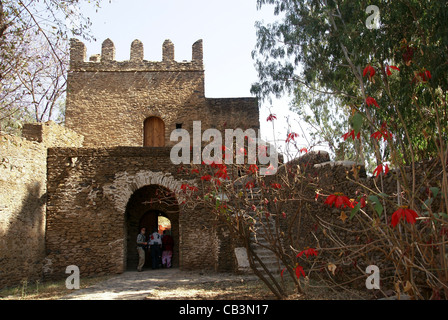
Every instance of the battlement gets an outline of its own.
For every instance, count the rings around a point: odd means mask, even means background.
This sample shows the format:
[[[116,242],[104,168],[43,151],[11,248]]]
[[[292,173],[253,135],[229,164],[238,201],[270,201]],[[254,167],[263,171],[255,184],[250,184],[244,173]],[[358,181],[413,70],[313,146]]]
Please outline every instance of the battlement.
[[[70,39],[70,71],[77,71],[95,72],[102,71],[203,71],[203,47],[202,40],[196,41],[192,46],[192,61],[175,62],[174,45],[170,40],[165,40],[162,47],[162,61],[155,62],[144,60],[144,50],[143,43],[139,40],[134,40],[131,45],[130,50],[130,59],[126,61],[115,61],[115,47],[113,42],[109,39],[104,40],[102,44],[101,54],[92,55],[86,62],[86,47],[84,43],[77,39]]]

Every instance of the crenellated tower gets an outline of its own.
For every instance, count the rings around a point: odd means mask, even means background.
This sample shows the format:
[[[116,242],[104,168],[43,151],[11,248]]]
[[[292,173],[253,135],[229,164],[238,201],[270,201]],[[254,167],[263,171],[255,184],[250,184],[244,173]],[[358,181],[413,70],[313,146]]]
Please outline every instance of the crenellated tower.
[[[75,38],[70,41],[70,68],[68,76],[67,95],[66,126],[85,136],[84,145],[88,147],[131,146],[167,146],[174,144],[169,141],[170,133],[176,129],[183,128],[192,132],[193,121],[201,120],[204,128],[222,128],[226,127],[243,128],[259,128],[258,115],[258,105],[255,98],[210,99],[205,97],[204,80],[203,49],[202,39],[197,41],[192,45],[192,60],[179,62],[175,60],[175,46],[170,40],[164,40],[162,47],[162,61],[148,61],[144,59],[144,47],[141,41],[135,40],[131,43],[129,61],[115,61],[115,44],[108,38],[102,43],[101,54],[91,55],[87,61],[86,45]]]

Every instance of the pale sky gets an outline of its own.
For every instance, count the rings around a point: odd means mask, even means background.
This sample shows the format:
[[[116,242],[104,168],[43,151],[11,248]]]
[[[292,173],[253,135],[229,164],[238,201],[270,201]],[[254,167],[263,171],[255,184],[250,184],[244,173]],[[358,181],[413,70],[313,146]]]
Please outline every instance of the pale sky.
[[[251,97],[250,89],[252,84],[257,81],[257,74],[251,54],[256,44],[256,36],[255,21],[274,22],[273,7],[269,6],[260,11],[256,10],[256,0],[132,0],[104,0],[97,13],[93,5],[83,4],[81,11],[90,17],[93,24],[91,30],[96,42],[86,43],[88,56],[101,53],[101,43],[108,37],[115,43],[117,61],[129,60],[131,42],[136,39],[141,40],[144,46],[144,60],[161,61],[162,46],[164,39],[170,39],[175,45],[175,61],[191,60],[191,49],[193,42],[203,39],[205,78],[205,92],[207,98]],[[287,136],[286,123],[283,118],[288,115],[297,119],[296,115],[288,110],[288,98],[273,101],[271,111],[278,117],[275,126],[277,138],[284,142]],[[271,142],[273,138],[273,131],[271,123],[266,121],[271,104],[260,102],[260,121],[262,137]],[[299,128],[290,130],[302,134]]]

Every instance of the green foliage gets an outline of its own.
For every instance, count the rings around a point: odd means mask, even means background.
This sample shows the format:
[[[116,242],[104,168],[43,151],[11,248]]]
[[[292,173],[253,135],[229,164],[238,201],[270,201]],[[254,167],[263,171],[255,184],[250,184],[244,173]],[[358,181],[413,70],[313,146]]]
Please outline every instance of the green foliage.
[[[257,46],[253,53],[259,75],[259,81],[253,85],[252,92],[261,97],[267,97],[273,94],[279,96],[286,92],[294,94],[295,109],[304,120],[323,132],[315,134],[327,141],[334,150],[340,149],[342,131],[353,107],[362,112],[370,111],[371,120],[364,121],[361,131],[370,145],[363,147],[366,157],[373,158],[374,145],[369,136],[386,121],[394,135],[394,143],[401,146],[403,161],[419,160],[436,155],[437,147],[429,137],[439,134],[447,141],[447,132],[438,132],[435,123],[427,120],[435,117],[438,110],[441,123],[448,123],[448,110],[434,107],[433,92],[437,90],[441,99],[446,98],[448,59],[448,29],[446,25],[448,14],[448,1],[362,1],[284,0],[257,0],[258,7],[273,5],[274,11],[282,20],[266,25],[257,22]],[[369,5],[377,5],[380,11],[380,29],[370,29],[366,28],[366,20],[372,14],[364,12]],[[363,69],[370,64],[377,72],[375,84],[362,75]],[[416,81],[416,73],[429,69],[433,77],[427,82]],[[375,97],[380,108],[367,107],[364,100],[368,96]],[[411,141],[407,141],[405,129],[399,120],[395,107],[400,111],[407,128]],[[387,65],[400,67],[400,72],[392,71],[392,75],[386,77]],[[415,150],[413,160],[407,147],[411,143]],[[384,90],[386,86],[394,93],[393,97]],[[340,117],[332,116],[342,111],[346,115]],[[356,147],[346,143],[345,149]],[[334,136],[329,136],[327,132],[332,132]],[[414,97],[419,96],[418,103]],[[384,83],[381,77],[387,78]]]

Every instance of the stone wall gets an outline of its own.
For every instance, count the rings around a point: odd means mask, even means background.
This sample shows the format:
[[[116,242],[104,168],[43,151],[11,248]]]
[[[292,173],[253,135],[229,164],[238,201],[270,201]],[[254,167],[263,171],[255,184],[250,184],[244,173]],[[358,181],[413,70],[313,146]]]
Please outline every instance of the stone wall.
[[[139,221],[145,212],[152,210],[160,210],[166,212],[174,227],[173,234],[175,245],[174,261],[183,270],[218,270],[216,253],[224,251],[217,247],[220,235],[216,233],[214,216],[200,209],[190,212],[183,208],[181,185],[187,181],[194,184],[194,179],[189,172],[172,165],[170,158],[170,148],[112,147],[114,148],[59,148],[49,149],[48,158],[48,189],[46,246],[47,258],[52,267],[46,274],[47,278],[60,278],[64,276],[65,268],[69,265],[76,265],[80,268],[81,276],[120,273],[134,264],[137,253],[135,245]],[[164,189],[172,193],[168,204],[164,201],[153,203],[157,196],[154,190]]]
[[[12,284],[16,284],[25,279],[31,280],[40,279],[45,251],[44,250],[45,222],[45,204],[46,190],[45,186],[46,176],[46,149],[41,144],[24,140],[18,137],[1,135],[0,140],[0,287]]]
[[[174,46],[168,39],[163,45],[163,61],[155,62],[143,60],[143,44],[137,40],[132,43],[131,48],[130,61],[115,61],[113,43],[108,39],[103,42],[102,56],[93,56],[86,62],[85,45],[79,41],[72,39],[70,69],[68,80],[66,123],[67,127],[74,129],[85,137],[84,147],[143,146],[144,120],[150,117],[157,117],[163,120],[165,127],[165,146],[173,145],[177,142],[170,142],[170,134],[180,125],[192,134],[193,121],[202,121],[202,129],[215,128],[222,130],[228,128],[259,129],[259,116],[257,98],[243,98],[213,99],[205,97],[202,40],[197,41],[192,47],[192,61],[175,62]]]
[[[354,286],[365,289],[365,271],[367,266],[376,264],[380,269],[384,288],[393,289],[393,282],[387,277],[393,277],[393,268],[385,263],[385,254],[391,249],[379,247],[361,256],[353,257],[348,254],[355,252],[357,248],[373,241],[365,231],[366,226],[361,226],[355,217],[350,221],[350,209],[342,210],[324,204],[327,195],[339,192],[354,200],[358,195],[369,194],[368,189],[383,192],[392,197],[392,203],[387,202],[381,217],[387,216],[389,224],[393,212],[398,208],[394,205],[397,194],[397,171],[391,170],[382,180],[378,177],[367,176],[365,168],[361,165],[348,161],[329,161],[328,155],[319,157],[314,153],[292,161],[289,165],[294,166],[299,165],[306,178],[305,183],[311,188],[304,188],[304,202],[287,205],[285,209],[291,220],[285,221],[284,230],[292,225],[292,237],[295,247],[299,250],[303,250],[309,247],[322,249],[318,258],[328,264],[341,260],[345,263],[338,263],[333,279],[340,283],[350,282],[355,279]],[[415,164],[416,176],[416,193],[423,202],[427,197],[427,187],[437,186],[440,181],[440,165],[434,160]],[[317,268],[310,261],[309,265],[306,260],[300,260],[300,264],[307,270],[312,267]],[[365,209],[369,217],[379,217],[368,205]],[[405,173],[409,181],[412,181],[411,168],[405,168]],[[300,216],[291,221],[298,207]],[[319,271],[326,275],[326,265]],[[322,194],[316,198],[316,189]],[[346,218],[341,217],[344,210]],[[325,250],[340,247],[339,249]]]
[[[63,126],[59,125],[52,121],[49,121],[45,123],[30,123],[24,124],[22,131],[22,137],[30,141],[35,141],[43,144],[48,147],[80,147],[83,145],[84,137],[74,131],[67,128]]]
[[[46,185],[46,168],[47,146],[59,146],[63,145],[78,146],[82,143],[82,137],[73,132],[53,123],[25,125],[23,135],[33,141],[14,136],[0,134],[0,288],[5,286],[18,284],[23,280],[36,280],[41,279],[42,271],[46,266],[45,257],[45,237]]]

